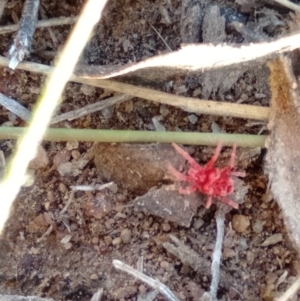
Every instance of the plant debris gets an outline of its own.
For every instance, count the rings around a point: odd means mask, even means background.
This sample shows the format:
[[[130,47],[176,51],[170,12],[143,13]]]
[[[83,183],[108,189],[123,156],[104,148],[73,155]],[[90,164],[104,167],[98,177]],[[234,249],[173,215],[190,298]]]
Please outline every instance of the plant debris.
[[[299,253],[300,251],[300,235],[299,231],[300,225],[300,205],[298,201],[300,193],[300,154],[299,150],[300,140],[300,121],[299,100],[300,98],[298,85],[292,71],[291,60],[287,57],[282,57],[268,63],[271,71],[270,79],[270,83],[272,94],[270,120],[268,125],[271,132],[270,138],[267,142],[268,153],[267,154],[267,164],[266,169],[269,176],[270,186],[272,192],[282,211],[286,225],[291,237]]]

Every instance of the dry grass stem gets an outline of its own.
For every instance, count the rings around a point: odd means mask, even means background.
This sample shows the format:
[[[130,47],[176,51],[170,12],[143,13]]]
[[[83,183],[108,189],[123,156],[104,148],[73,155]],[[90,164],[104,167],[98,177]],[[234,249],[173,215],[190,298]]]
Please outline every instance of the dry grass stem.
[[[63,215],[67,210],[73,201],[74,199],[75,190],[71,190],[68,200],[64,207],[60,212],[60,215]]]
[[[41,241],[51,233],[53,229],[53,227],[54,226],[50,225],[45,233],[38,239],[37,240],[38,243]]]
[[[118,260],[113,260],[113,264],[115,268],[122,270],[142,281],[158,291],[170,301],[179,301],[179,299],[173,294],[169,288],[157,280],[154,279],[142,273],[128,265],[127,265],[122,262]]]
[[[234,117],[258,120],[268,120],[269,108],[258,106],[212,101],[180,96],[147,88],[132,85],[109,80],[85,78],[74,75],[71,78],[72,81],[106,89],[152,101],[178,107],[186,111],[201,114],[208,114],[220,116],[230,116]],[[36,73],[47,74],[53,70],[53,68],[49,66],[37,63],[24,62],[18,65],[19,70],[20,69]],[[7,66],[8,62],[6,58],[0,56],[0,66]]]
[[[217,295],[217,293],[220,277],[220,266],[222,254],[222,250],[224,234],[224,228],[225,216],[223,212],[219,209],[216,214],[217,235],[214,249],[212,257],[212,263],[211,267],[212,275],[212,279],[210,289],[210,294],[212,298],[212,299],[216,299]]]
[[[35,296],[31,296],[13,295],[0,295],[0,301],[54,301],[54,299],[48,298],[43,298]]]
[[[0,94],[0,105],[1,105],[9,111],[11,112],[22,119],[22,120],[27,121],[29,120],[31,116],[31,112],[15,100],[6,96],[1,93]]]
[[[300,276],[298,276],[297,280],[290,286],[284,294],[275,300],[276,301],[287,301],[289,300],[296,294],[300,287]]]
[[[103,294],[103,288],[99,289],[96,293],[95,292],[91,299],[91,301],[101,301]]]
[[[76,17],[64,17],[56,18],[45,20],[38,21],[36,25],[36,28],[42,28],[58,26],[74,24],[78,19],[77,15]],[[0,34],[5,34],[13,32],[18,30],[20,25],[18,24],[11,24],[13,25],[9,25],[0,27]],[[1,5],[1,1],[0,4]]]
[[[109,182],[109,183],[93,185],[81,185],[71,186],[70,188],[75,191],[96,191],[96,190],[100,191],[110,187],[115,183],[113,182]]]
[[[148,131],[138,130],[140,131],[128,130],[109,130],[87,129],[54,128],[53,128],[49,128],[44,135],[43,139],[47,141],[80,141],[114,143],[173,143],[193,145],[216,146],[219,140],[225,146],[231,146],[234,144],[241,147],[249,147],[253,148],[258,147],[264,147],[267,136],[263,135],[234,134],[212,133],[182,132],[168,132]],[[16,127],[0,127],[0,139],[18,139],[28,128]]]
[[[123,95],[117,95],[101,101],[91,104],[88,105],[82,108],[78,109],[58,115],[54,117],[53,118],[49,124],[53,124],[66,120],[70,121],[87,115],[101,110],[123,102],[129,100],[133,98],[132,96],[121,94]]]
[[[64,49],[61,54],[56,68],[54,68],[49,78],[46,82],[46,85],[36,106],[35,111],[30,124],[26,131],[26,133],[20,140],[18,144],[17,151],[8,167],[6,176],[0,185],[0,195],[5,196],[3,200],[0,216],[0,233],[2,231],[4,224],[9,215],[11,205],[24,181],[25,173],[29,162],[35,155],[37,147],[42,139],[65,86],[71,75],[79,57],[95,25],[98,21],[106,2],[107,1],[89,0],[85,5],[77,23]]]
[[[123,95],[117,95],[109,98],[86,106],[82,108],[70,111],[56,116],[52,118],[50,124],[55,124],[66,120],[70,121],[93,113],[109,107],[123,102],[129,100],[133,98],[132,96],[121,94]],[[31,112],[20,104],[15,100],[4,95],[0,92],[0,104],[8,110],[25,121],[28,122],[31,117]]]
[[[178,107],[185,111],[200,114],[206,114],[220,116],[227,116],[250,119],[261,120],[268,120],[269,108],[265,107],[239,104],[206,100],[189,97],[180,96],[147,88],[117,82],[110,80],[98,80],[81,78],[79,82],[111,90],[156,102]]]
[[[272,0],[292,10],[300,12],[300,6],[287,0]]]
[[[170,46],[169,46],[165,40],[161,35],[156,29],[149,21],[148,23],[150,26],[156,33],[165,45],[170,52],[172,52],[172,50]]]

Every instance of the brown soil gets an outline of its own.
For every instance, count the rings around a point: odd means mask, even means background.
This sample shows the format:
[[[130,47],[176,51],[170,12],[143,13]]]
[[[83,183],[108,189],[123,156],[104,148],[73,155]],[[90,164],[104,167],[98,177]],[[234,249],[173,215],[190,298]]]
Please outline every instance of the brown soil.
[[[189,225],[183,226],[179,216],[177,221],[154,215],[134,205],[135,198],[146,194],[150,189],[172,184],[172,180],[167,175],[167,167],[169,163],[178,168],[183,164],[181,157],[175,153],[172,147],[153,146],[114,145],[83,143],[56,143],[44,142],[43,147],[49,159],[48,164],[34,171],[34,184],[23,188],[15,203],[11,215],[0,241],[0,293],[5,294],[32,295],[52,298],[56,300],[89,300],[100,287],[104,289],[104,300],[144,300],[153,289],[113,267],[112,260],[118,259],[136,268],[138,262],[143,262],[143,272],[167,285],[181,300],[199,300],[204,291],[209,289],[211,277],[210,264],[216,236],[215,214],[217,207],[216,203],[207,211],[200,203],[190,211]],[[272,300],[292,283],[300,268],[298,258],[287,236],[278,206],[267,194],[267,180],[263,171],[264,149],[237,149],[236,169],[247,172],[243,182],[249,189],[238,210],[232,209],[226,216],[226,226],[221,269],[225,279],[221,281],[218,296],[219,300]],[[172,50],[179,49],[181,41],[181,1],[129,1],[111,0],[104,15],[82,57],[81,62],[98,65],[115,65],[138,61],[167,51],[165,44],[149,24],[158,31]],[[155,118],[169,131],[176,130],[202,132],[221,131],[232,133],[267,133],[265,124],[234,118],[197,115],[171,107],[135,98],[118,105],[111,109],[89,115],[70,122],[61,122],[60,127],[115,129],[156,130],[151,118]],[[212,90],[207,97],[211,99],[267,106],[270,98],[267,67],[253,68],[249,67],[230,88],[215,82]],[[15,99],[28,108],[32,108],[39,94],[44,77],[27,72],[0,68],[0,92]],[[48,29],[37,29],[29,60],[49,64],[65,42],[72,26],[52,27],[56,40],[51,39]],[[72,83],[68,83],[58,112],[65,112],[110,97],[114,92]],[[196,76],[186,76],[164,84],[163,90],[171,93],[202,98],[208,91]],[[76,15],[80,12],[83,1],[41,1],[45,18]],[[198,254],[199,262],[194,266],[169,253],[163,245],[170,240],[170,234]],[[230,0],[212,1],[228,11],[227,18],[236,14],[249,26],[255,21],[253,7],[240,6]],[[275,36],[286,29],[285,20],[289,18],[288,12],[273,6],[276,11],[268,10],[282,21],[279,29],[271,23],[260,32],[261,36]],[[13,23],[13,15],[21,15],[22,1],[9,2],[1,21],[1,26]],[[213,148],[203,147],[189,147],[187,151],[203,165],[213,155]],[[0,118],[1,125],[21,126],[25,123],[2,108]],[[71,186],[104,184],[113,181],[105,190],[88,192],[78,191],[71,194]],[[227,26],[225,42],[242,43],[246,38]],[[1,35],[0,49],[2,54],[6,54],[14,34]],[[0,146],[6,157],[10,156],[15,146],[14,141],[1,141]],[[225,149],[220,160],[224,167],[229,157],[230,149]],[[160,294],[153,300],[165,300]],[[199,41],[194,42],[202,42],[201,33],[199,29]],[[69,200],[68,208],[63,210]]]

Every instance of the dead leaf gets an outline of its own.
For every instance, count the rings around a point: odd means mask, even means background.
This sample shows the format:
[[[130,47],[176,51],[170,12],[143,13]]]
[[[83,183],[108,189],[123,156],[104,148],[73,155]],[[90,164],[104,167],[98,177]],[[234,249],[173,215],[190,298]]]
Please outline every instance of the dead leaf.
[[[267,143],[268,152],[266,169],[269,175],[269,180],[271,184],[271,192],[278,203],[283,213],[285,224],[294,243],[298,251],[300,251],[300,191],[300,153],[299,149],[300,143],[300,102],[299,91],[297,82],[292,72],[291,61],[288,57],[282,57],[268,63],[271,71],[270,80],[271,91],[272,93],[270,118],[268,127],[272,131]]]

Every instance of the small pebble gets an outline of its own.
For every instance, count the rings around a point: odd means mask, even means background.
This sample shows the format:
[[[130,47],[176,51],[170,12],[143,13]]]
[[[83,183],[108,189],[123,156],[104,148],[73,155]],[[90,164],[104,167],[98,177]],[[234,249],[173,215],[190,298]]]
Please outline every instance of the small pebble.
[[[127,286],[123,286],[116,288],[117,289],[111,291],[112,297],[116,300],[127,299],[131,296],[132,296],[137,293],[137,288],[136,286],[126,285]]]
[[[111,237],[112,236],[105,236],[104,239],[106,245],[108,245],[112,244],[112,240],[113,241]]]
[[[74,223],[71,223],[70,227],[71,231],[75,231],[79,228],[78,224]]]
[[[225,259],[234,257],[236,254],[236,252],[231,248],[227,248],[225,247],[223,251],[223,258],[225,258]]]
[[[80,93],[81,92],[86,96],[92,96],[95,92],[95,87],[88,85],[82,84],[80,89]]]
[[[133,49],[133,47],[130,41],[131,40],[126,39],[123,43],[122,47],[123,46],[124,53],[125,51],[127,54],[128,50]]]
[[[256,221],[254,221],[252,225],[252,228],[255,233],[259,234],[261,233],[263,229],[263,225],[262,221],[258,220]]]
[[[246,87],[246,91],[251,92],[253,91],[253,86],[249,85]]]
[[[97,245],[99,242],[99,238],[97,237],[93,237],[92,240],[92,244]]]
[[[170,112],[164,105],[161,105],[160,108],[160,113],[163,117],[167,116]]]
[[[139,290],[140,294],[144,295],[147,291],[146,287],[144,287],[146,286],[142,284],[139,286]]]
[[[274,234],[267,238],[261,245],[261,246],[266,247],[283,241],[283,237],[281,233],[276,233],[278,234]]]
[[[121,244],[121,240],[122,241],[120,237],[118,237],[112,240],[112,245],[116,246]]]
[[[54,156],[53,160],[53,164],[57,167],[61,165],[63,163],[65,163],[69,161],[71,157],[71,155],[70,151],[69,151],[65,149],[63,149],[63,150],[59,152]]]
[[[37,86],[36,87],[32,86],[33,87],[29,87],[29,91],[34,94],[40,94],[41,88]]]
[[[130,230],[126,228],[127,229],[123,229],[121,232],[120,237],[123,243],[125,244],[130,243],[131,239],[131,230]]]
[[[66,149],[70,151],[76,149],[78,149],[79,145],[79,142],[77,141],[68,141],[66,145]]]
[[[114,113],[114,107],[112,106],[105,108],[100,111],[102,116],[107,119],[109,119],[113,117]]]
[[[238,242],[239,246],[243,249],[244,249],[244,250],[248,248],[247,240],[243,237],[239,237]]]
[[[156,131],[162,132],[166,131],[166,129],[159,121],[157,117],[153,117],[152,120],[154,126]]]
[[[118,191],[118,185],[114,183],[112,183],[112,184],[108,186],[108,188],[112,193],[116,194]]]
[[[162,227],[162,229],[165,233],[166,232],[170,231],[171,227],[169,224],[165,223],[164,223]]]
[[[200,88],[198,88],[193,91],[193,96],[195,97],[200,95],[202,91]]]
[[[93,267],[97,267],[96,268],[102,264],[98,261],[97,261],[93,263]]]
[[[200,219],[196,219],[193,224],[193,228],[196,230],[198,230],[203,226],[204,222],[203,220],[199,218]]]
[[[98,278],[97,274],[92,274],[90,277],[91,280],[98,280]]]
[[[161,269],[162,267],[165,271],[166,270],[169,268],[169,262],[168,262],[164,260],[160,262]]]
[[[17,118],[18,117],[14,114],[10,112],[9,111],[7,115],[9,120],[12,124],[16,124]]]
[[[79,159],[81,155],[79,151],[77,150],[72,150],[71,153],[72,158],[76,160],[78,160]]]
[[[64,183],[60,183],[59,186],[59,191],[63,193],[67,193],[68,189]]]
[[[247,229],[250,224],[249,217],[243,215],[237,214],[233,216],[232,223],[233,228],[238,232],[242,233],[243,232]]]
[[[46,166],[48,165],[49,161],[48,155],[44,148],[40,145],[39,144],[35,158],[29,163],[29,168],[37,170],[36,169],[47,167]]]
[[[247,94],[243,93],[240,97],[243,101],[249,100],[247,99],[249,98]]]
[[[196,115],[192,114],[188,116],[189,121],[193,124],[194,124],[198,121],[198,117]]]
[[[255,93],[255,98],[257,99],[261,99],[266,97],[266,95],[262,93]]]
[[[181,86],[175,86],[174,89],[176,94],[185,93],[189,90],[188,89],[187,86],[183,85]]]
[[[254,262],[255,256],[255,254],[251,251],[247,251],[246,256],[248,264],[250,265]]]
[[[130,101],[126,101],[125,104],[125,111],[129,113],[133,111],[134,107],[134,105],[132,100],[128,100]]]
[[[67,163],[63,163],[59,165],[57,169],[61,176],[70,176],[68,175],[72,174],[74,168],[72,163],[70,162],[65,162]]]
[[[211,125],[211,129],[213,133],[221,133],[222,131],[220,127],[217,123],[213,121]]]

